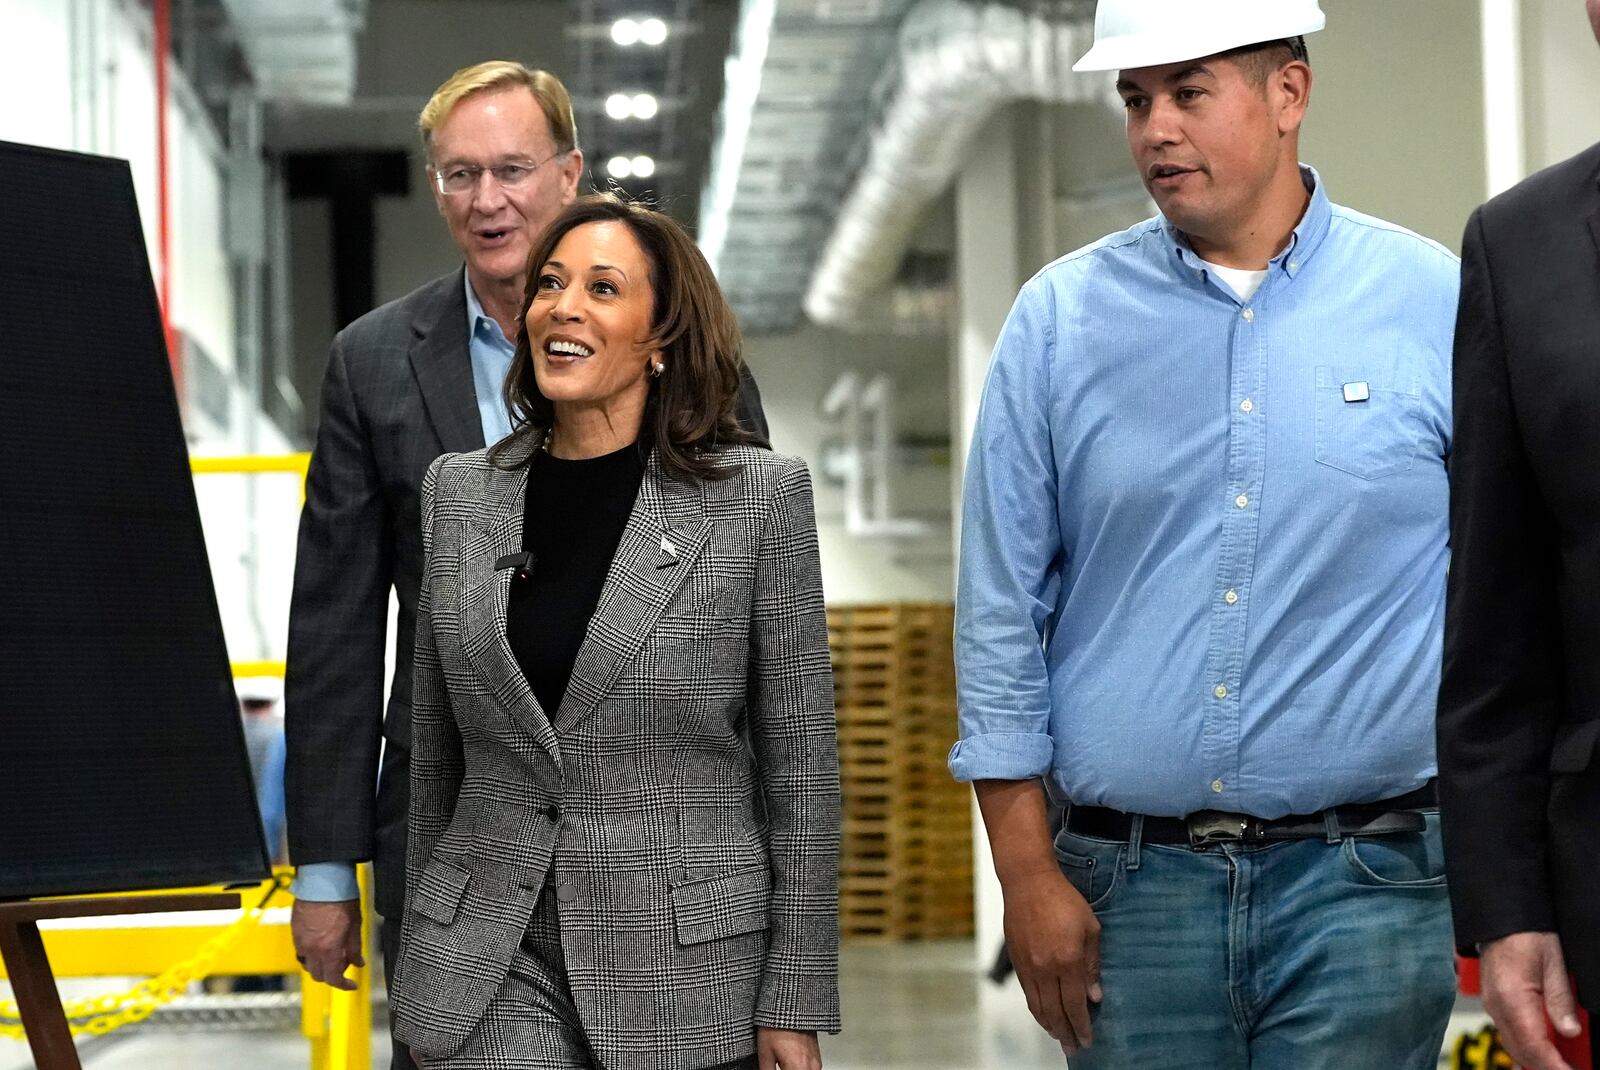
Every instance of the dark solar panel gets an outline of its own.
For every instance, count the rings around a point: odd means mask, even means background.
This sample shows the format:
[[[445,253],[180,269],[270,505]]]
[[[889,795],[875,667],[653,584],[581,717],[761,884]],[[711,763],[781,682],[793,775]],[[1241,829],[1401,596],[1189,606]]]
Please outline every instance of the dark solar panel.
[[[262,879],[267,866],[239,718],[130,172],[127,162],[0,143],[0,771],[0,898]]]

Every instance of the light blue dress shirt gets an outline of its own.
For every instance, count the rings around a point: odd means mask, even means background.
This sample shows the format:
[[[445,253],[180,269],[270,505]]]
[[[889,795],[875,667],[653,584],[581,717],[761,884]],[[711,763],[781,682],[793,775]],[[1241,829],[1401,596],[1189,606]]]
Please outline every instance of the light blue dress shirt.
[[[511,433],[510,417],[503,396],[503,386],[515,354],[515,341],[506,337],[498,322],[485,312],[469,278],[465,278],[469,348],[475,393],[486,445],[493,445]]]
[[[475,392],[485,443],[491,445],[511,434],[510,418],[505,405],[502,389],[515,353],[515,343],[507,338],[498,323],[484,311],[468,277],[463,272],[467,313],[468,346]],[[359,890],[355,866],[346,862],[323,862],[297,866],[293,894],[308,901],[339,901],[358,898]]]
[[[965,485],[956,631],[960,733],[949,763],[958,780],[1049,778],[1067,801],[1173,817],[1209,808],[1270,818],[1392,796],[1418,787],[1434,774],[1434,719],[1445,594],[1451,351],[1459,263],[1446,249],[1401,228],[1330,203],[1315,172],[1302,169],[1312,200],[1291,240],[1249,302],[1211,274],[1175,228],[1159,216],[1059,259],[1023,287],[997,343],[974,438]]]

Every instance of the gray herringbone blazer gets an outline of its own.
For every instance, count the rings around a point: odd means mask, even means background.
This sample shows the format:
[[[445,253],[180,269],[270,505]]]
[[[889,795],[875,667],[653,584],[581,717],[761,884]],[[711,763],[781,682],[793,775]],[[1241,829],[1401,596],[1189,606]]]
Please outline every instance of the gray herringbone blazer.
[[[428,1056],[452,1053],[472,1031],[500,986],[546,882],[556,896],[570,987],[593,1053],[602,1067],[686,1070],[740,1059],[754,1051],[754,1027],[837,1030],[837,860],[840,816],[832,681],[809,474],[801,461],[753,448],[730,448],[722,457],[737,473],[726,481],[685,483],[664,474],[653,455],[558,710],[541,710],[518,666],[506,635],[511,569],[496,569],[498,558],[521,551],[527,446],[493,466],[481,452],[441,457],[430,469],[423,490],[424,572],[416,646],[408,891],[400,963],[390,990],[396,1037]]]

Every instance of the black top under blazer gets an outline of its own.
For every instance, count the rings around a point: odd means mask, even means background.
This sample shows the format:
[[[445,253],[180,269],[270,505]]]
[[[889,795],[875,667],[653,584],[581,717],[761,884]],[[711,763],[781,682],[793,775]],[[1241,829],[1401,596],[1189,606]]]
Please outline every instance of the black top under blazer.
[[[399,964],[390,987],[395,1037],[427,1057],[458,1050],[503,982],[543,888],[555,893],[569,983],[586,1038],[600,1066],[681,1070],[733,1061],[754,1052],[756,1026],[831,1031],[839,1027],[837,877],[840,813],[833,689],[810,480],[802,461],[744,446],[720,453],[731,479],[688,483],[665,474],[653,453],[559,709],[541,710],[507,642],[507,606],[512,570],[494,568],[500,557],[521,551],[528,442],[522,438],[496,466],[481,452],[442,457],[430,468],[423,489],[424,569],[415,649],[408,894]]]
[[[1467,947],[1521,931],[1558,931],[1585,1006],[1600,1009],[1600,631],[1600,149],[1600,145],[1538,174],[1484,205],[1472,216],[1463,242],[1462,289],[1455,347],[1451,522],[1452,553],[1438,722],[1441,802],[1448,874],[1458,942]]]

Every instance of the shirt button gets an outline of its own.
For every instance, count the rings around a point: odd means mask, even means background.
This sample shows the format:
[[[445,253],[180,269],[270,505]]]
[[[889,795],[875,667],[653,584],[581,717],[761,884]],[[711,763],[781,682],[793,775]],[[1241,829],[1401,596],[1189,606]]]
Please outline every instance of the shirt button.
[[[1241,402],[1239,407],[1241,411],[1248,414],[1253,411],[1254,406],[1252,399],[1246,398]]]
[[[1234,605],[1239,601],[1239,597],[1236,591],[1232,590],[1228,590],[1224,596],[1224,600],[1229,606]]]
[[[1248,322],[1252,322],[1255,317],[1254,311],[1250,308],[1245,308],[1242,313],[1243,318]]]
[[[558,805],[554,804],[550,804],[544,811],[545,815],[550,822],[554,823],[559,821],[560,813]]]
[[[1225,788],[1224,782],[1220,779],[1215,779],[1210,783],[1211,790],[1215,793],[1222,793]]]
[[[571,902],[575,900],[578,894],[575,886],[570,884],[562,884],[557,886],[556,891],[556,897],[559,902]]]
[[[1234,499],[1234,503],[1238,509],[1242,509],[1246,508],[1250,502],[1246,495],[1241,494]]]
[[[1229,693],[1228,688],[1222,684],[1217,684],[1213,692],[1216,698],[1221,699],[1225,699]]]

